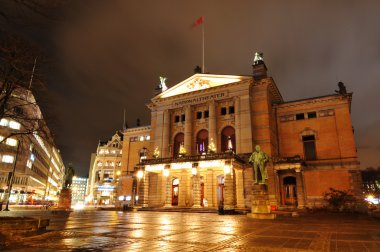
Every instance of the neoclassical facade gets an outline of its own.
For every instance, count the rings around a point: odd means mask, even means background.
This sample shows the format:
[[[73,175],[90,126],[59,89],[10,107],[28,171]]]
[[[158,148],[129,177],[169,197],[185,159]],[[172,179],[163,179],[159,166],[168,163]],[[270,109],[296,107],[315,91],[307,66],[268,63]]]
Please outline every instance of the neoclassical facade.
[[[127,129],[124,133],[122,168],[125,178],[136,179],[134,186],[129,186],[129,191],[119,192],[135,199],[133,203],[146,207],[201,207],[216,208],[222,206],[227,210],[236,209],[245,209],[251,207],[251,194],[253,179],[252,167],[247,160],[257,144],[271,157],[267,164],[268,174],[267,184],[270,202],[273,208],[290,207],[299,208],[320,206],[323,202],[323,194],[331,188],[349,190],[358,195],[360,188],[360,179],[359,166],[350,115],[352,93],[348,93],[343,90],[330,95],[294,101],[285,101],[273,79],[267,76],[267,69],[263,61],[259,60],[254,63],[252,76],[196,74],[152,98],[148,106],[151,111],[151,126]]]

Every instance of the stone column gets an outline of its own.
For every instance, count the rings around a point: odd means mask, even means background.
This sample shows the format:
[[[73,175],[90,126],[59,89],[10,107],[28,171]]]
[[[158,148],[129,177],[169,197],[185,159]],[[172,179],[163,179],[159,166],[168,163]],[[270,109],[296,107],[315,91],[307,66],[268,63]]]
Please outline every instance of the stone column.
[[[165,207],[172,207],[172,185],[171,180],[172,180],[171,176],[164,177],[166,178],[166,186],[165,191],[166,189],[165,198]]]
[[[224,210],[233,210],[234,208],[234,190],[233,181],[232,170],[233,168],[231,166],[231,171],[224,176]]]
[[[301,169],[296,169],[296,184],[297,196],[298,208],[301,209],[305,207],[305,198],[303,184],[303,178]]]
[[[208,205],[208,207],[213,207],[217,206],[215,203],[214,199],[216,191],[215,184],[217,184],[217,180],[214,177],[213,171],[210,169],[208,169],[205,175],[204,186],[205,193],[204,197],[206,198]],[[215,189],[215,193],[214,191]]]
[[[193,175],[193,201],[194,203],[192,207],[195,208],[200,208],[201,206],[201,192],[199,171],[198,170],[196,175]]]
[[[187,106],[185,109],[185,117],[184,142],[184,146],[186,150],[188,155],[191,155],[192,148],[192,115],[191,106]]]
[[[169,157],[169,141],[170,123],[170,117],[169,110],[165,110],[163,116],[163,133],[162,150],[162,157]]]
[[[235,117],[235,134],[236,144],[235,149],[236,147],[236,153],[241,153],[241,146],[240,129],[241,124],[240,121],[240,101],[239,97],[235,97],[234,101]]]
[[[216,105],[214,101],[211,101],[209,104],[209,142],[210,144],[212,138],[217,150],[216,152],[218,152],[218,146],[217,142],[218,142],[217,134],[217,130],[216,114]]]
[[[164,111],[157,111],[156,116],[156,124],[154,136],[154,144],[153,151],[156,146],[157,146],[162,154],[163,156],[163,150],[164,146],[163,143],[163,139],[164,115]]]
[[[236,189],[236,207],[239,208],[245,208],[244,191],[244,185],[243,174],[243,170],[241,170],[235,169],[235,177],[236,185],[235,183]]]
[[[240,152],[243,153],[250,153],[254,150],[253,145],[253,141],[257,141],[259,139],[254,139],[252,135],[251,106],[251,101],[249,95],[245,95],[240,97],[240,104],[239,108],[240,120]]]
[[[145,172],[143,177],[140,183],[140,187],[139,189],[140,193],[139,198],[139,202],[142,206],[143,207],[148,207],[148,203],[149,185],[149,172]]]
[[[187,180],[189,175],[187,173],[186,169],[183,169],[181,172],[181,174],[179,180],[180,180],[179,187],[179,191],[178,206],[180,207],[184,207],[186,206],[187,190]]]

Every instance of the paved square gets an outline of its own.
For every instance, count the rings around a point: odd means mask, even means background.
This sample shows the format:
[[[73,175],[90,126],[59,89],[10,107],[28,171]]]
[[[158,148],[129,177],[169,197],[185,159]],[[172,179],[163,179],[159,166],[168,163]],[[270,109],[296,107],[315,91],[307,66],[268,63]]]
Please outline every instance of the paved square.
[[[55,214],[48,212],[29,211],[29,212],[15,212],[5,213],[12,216],[23,214],[38,216],[46,215],[52,220],[47,232],[38,236],[28,237],[15,241],[11,241],[0,247],[1,251],[52,251],[56,252],[63,251],[172,251],[345,251],[380,251],[380,220],[361,215],[350,215],[319,213],[313,214],[306,214],[300,217],[285,217],[274,220],[252,220],[243,215],[220,215],[209,213],[122,212],[112,211],[93,211],[73,212],[69,215]]]

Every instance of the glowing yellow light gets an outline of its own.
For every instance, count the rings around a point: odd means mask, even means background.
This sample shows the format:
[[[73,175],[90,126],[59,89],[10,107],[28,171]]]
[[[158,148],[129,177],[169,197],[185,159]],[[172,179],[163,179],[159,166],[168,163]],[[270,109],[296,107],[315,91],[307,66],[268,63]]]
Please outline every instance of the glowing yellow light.
[[[226,165],[225,164],[224,169],[225,174],[230,174],[231,172],[231,166],[230,165]]]
[[[197,168],[193,167],[192,170],[192,175],[197,175]]]
[[[144,172],[141,170],[140,169],[137,173],[137,178],[142,179],[144,175]]]
[[[170,171],[169,169],[164,169],[163,171],[163,175],[166,177],[170,176],[169,175]]]
[[[116,173],[117,176],[120,176],[121,172],[119,169]]]

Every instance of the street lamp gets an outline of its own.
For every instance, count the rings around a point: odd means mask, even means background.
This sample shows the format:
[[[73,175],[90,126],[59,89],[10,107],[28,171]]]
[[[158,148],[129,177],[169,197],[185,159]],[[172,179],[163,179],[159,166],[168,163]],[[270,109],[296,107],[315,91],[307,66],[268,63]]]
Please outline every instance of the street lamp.
[[[231,166],[231,161],[225,161],[224,169],[224,173],[226,174],[230,174],[231,173],[231,169],[232,165]]]
[[[144,171],[141,169],[140,168],[137,172],[137,177],[140,181],[142,179],[144,175]]]
[[[167,166],[166,165],[163,171],[163,175],[166,177],[168,177],[170,174],[170,165],[169,167]]]

